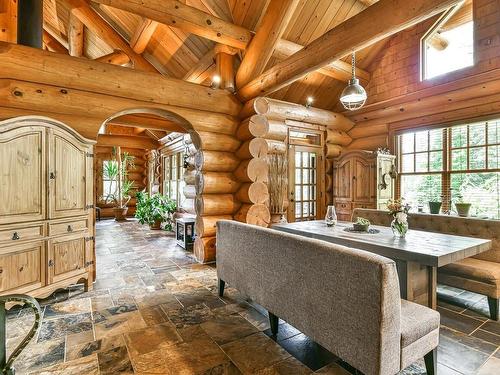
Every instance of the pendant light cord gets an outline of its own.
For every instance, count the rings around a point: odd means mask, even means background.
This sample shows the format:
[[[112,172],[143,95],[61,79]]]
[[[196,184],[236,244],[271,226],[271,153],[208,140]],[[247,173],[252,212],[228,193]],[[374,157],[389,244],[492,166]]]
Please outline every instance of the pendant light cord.
[[[355,53],[353,50],[352,57],[352,78],[355,78]]]

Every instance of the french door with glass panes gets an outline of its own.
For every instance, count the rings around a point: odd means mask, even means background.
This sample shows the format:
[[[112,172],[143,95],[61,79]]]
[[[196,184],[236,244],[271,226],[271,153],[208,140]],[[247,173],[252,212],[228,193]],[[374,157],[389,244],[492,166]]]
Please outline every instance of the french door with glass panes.
[[[320,205],[322,193],[320,182],[322,174],[321,162],[322,154],[320,148],[314,147],[291,145],[289,149],[289,195],[288,222],[315,220],[319,219],[323,209]]]

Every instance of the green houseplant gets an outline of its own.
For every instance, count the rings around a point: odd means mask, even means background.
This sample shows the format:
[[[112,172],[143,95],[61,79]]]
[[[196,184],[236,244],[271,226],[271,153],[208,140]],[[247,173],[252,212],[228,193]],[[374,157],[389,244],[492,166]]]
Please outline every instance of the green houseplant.
[[[455,205],[458,216],[463,217],[468,217],[469,215],[470,210],[471,206],[471,203],[464,202],[463,198],[464,197],[460,194],[459,193],[457,202],[455,202]]]
[[[114,204],[113,210],[116,221],[121,221],[125,220],[128,209],[127,205],[131,198],[131,193],[134,186],[134,182],[127,179],[129,168],[135,168],[134,159],[136,158],[125,152],[122,156],[120,147],[116,148],[113,148],[113,159],[103,164],[102,177],[109,182],[107,191],[105,191],[101,199],[105,204]]]
[[[135,216],[141,224],[148,224],[151,229],[160,229],[162,223],[165,223],[164,229],[168,231],[173,231],[173,214],[177,211],[176,202],[167,197],[160,194],[155,194],[151,196],[145,192],[136,192],[137,206]]]
[[[443,196],[442,195],[438,195],[435,193],[433,193],[429,200],[428,204],[429,206],[429,210],[431,214],[439,214],[441,209],[442,204],[442,200]]]

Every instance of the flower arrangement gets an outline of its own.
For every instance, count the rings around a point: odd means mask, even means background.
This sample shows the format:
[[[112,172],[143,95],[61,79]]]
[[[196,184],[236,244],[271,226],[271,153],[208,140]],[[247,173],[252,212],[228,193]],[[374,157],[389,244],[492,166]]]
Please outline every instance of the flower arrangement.
[[[394,200],[389,200],[387,203],[387,207],[389,214],[393,216],[393,220],[391,224],[391,227],[395,236],[402,238],[404,238],[408,230],[408,226],[407,215],[411,208],[409,204],[404,202],[404,198]]]

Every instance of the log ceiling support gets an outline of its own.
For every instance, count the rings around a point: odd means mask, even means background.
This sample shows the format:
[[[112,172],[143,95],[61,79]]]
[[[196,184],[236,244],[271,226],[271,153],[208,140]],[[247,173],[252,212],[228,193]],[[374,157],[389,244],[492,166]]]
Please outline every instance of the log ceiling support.
[[[105,21],[93,10],[85,0],[66,0],[71,9],[72,14],[77,18],[90,30],[97,36],[112,48],[116,48],[121,50],[128,55],[134,66],[137,69],[149,72],[157,72],[157,70],[143,57],[135,52],[123,38]]]
[[[128,55],[122,51],[120,50],[116,50],[111,53],[100,57],[96,59],[95,60],[95,61],[105,63],[122,66],[127,64],[130,63],[130,59]]]
[[[157,28],[158,24],[157,22],[147,19],[143,19],[142,23],[139,26],[133,35],[130,41],[130,45],[133,50],[138,54],[142,54],[145,50],[148,44]]]
[[[42,34],[43,42],[43,43],[47,49],[51,52],[53,52],[63,54],[68,54],[68,50],[57,40],[48,32],[45,30],[43,30],[43,36]]]
[[[195,8],[185,5],[183,2],[174,0],[92,0],[95,2],[134,13],[166,25],[176,27],[196,35],[233,47],[243,49],[247,46],[251,38],[251,32],[242,27],[238,26]]]
[[[84,42],[84,25],[72,12],[69,17],[68,36],[69,54],[75,57],[79,57],[83,56]]]
[[[337,80],[346,82],[352,77],[351,64],[341,60],[337,60],[323,67],[317,71],[319,73]],[[304,48],[304,46],[287,40],[281,39],[278,43],[275,50],[274,56],[280,60],[284,60]],[[356,67],[356,74],[362,84],[368,83],[370,79],[370,73],[363,69]]]
[[[244,57],[238,70],[236,77],[236,83],[238,87],[242,87],[262,73],[270,59],[298,4],[300,0],[271,0],[263,17],[260,25],[255,35],[252,39],[245,52]]]
[[[221,52],[216,55],[216,69],[221,81],[219,87],[233,93],[235,90],[234,60],[234,55],[229,54]]]
[[[238,90],[238,96],[246,101],[260,95],[266,95],[276,91],[302,78],[308,74],[348,55],[352,52],[370,46],[378,41],[423,21],[446,10],[462,0],[415,0],[411,2],[403,0],[381,0],[340,24],[323,35],[298,52],[274,66]],[[384,22],[373,22],[373,20],[384,20]]]
[[[214,73],[215,53],[215,49],[213,48],[203,55],[197,63],[184,75],[183,80],[188,82],[200,84],[208,78],[210,74]]]
[[[4,0],[3,8],[0,14],[0,40],[13,43],[17,43],[17,29],[18,25],[17,18],[17,0]]]

